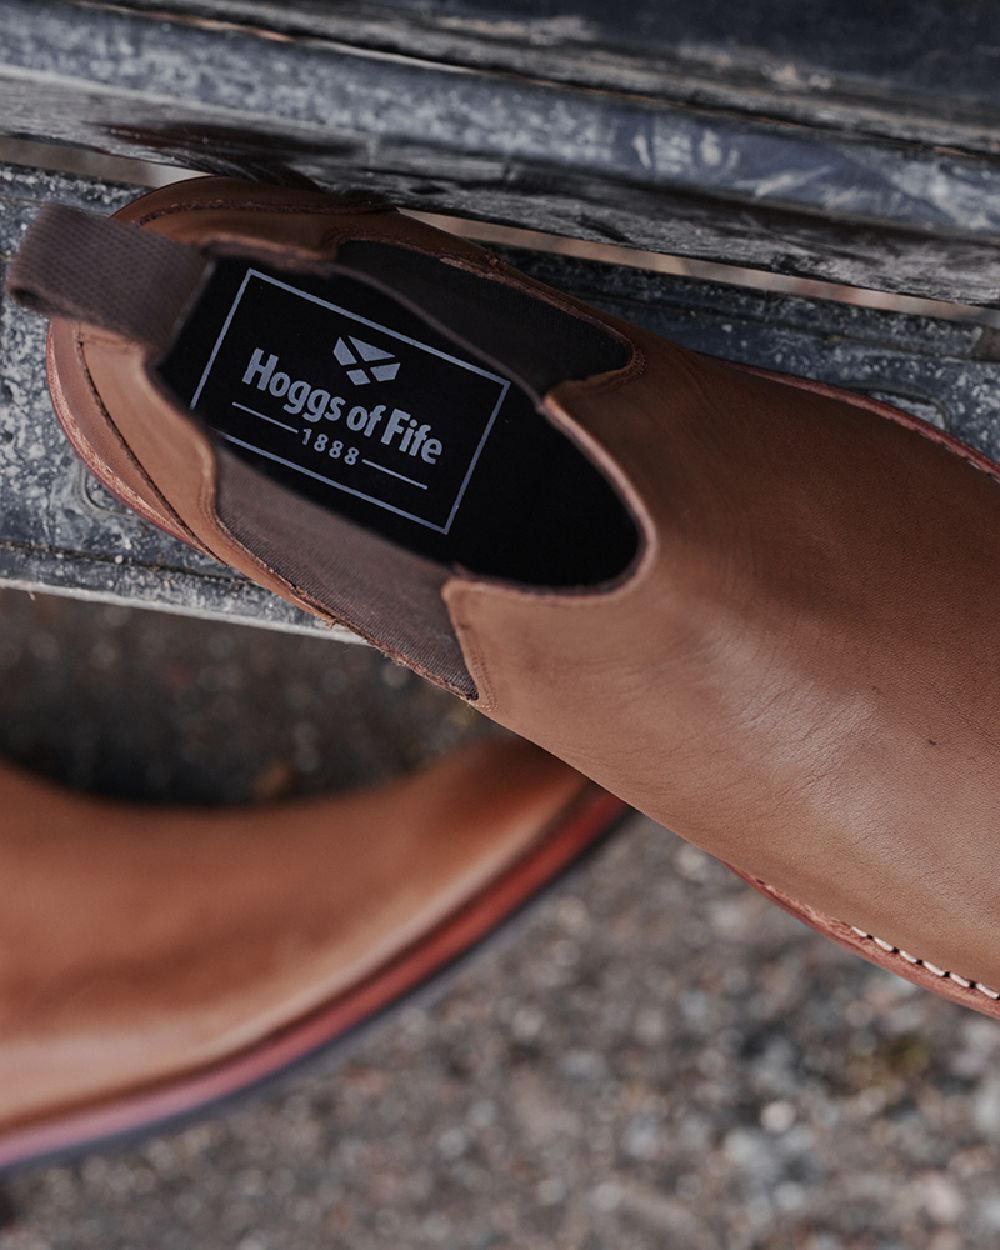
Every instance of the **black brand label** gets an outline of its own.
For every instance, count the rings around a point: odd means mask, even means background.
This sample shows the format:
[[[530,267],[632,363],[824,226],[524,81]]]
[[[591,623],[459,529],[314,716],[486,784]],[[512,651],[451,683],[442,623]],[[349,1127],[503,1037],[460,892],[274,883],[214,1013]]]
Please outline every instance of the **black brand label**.
[[[501,376],[256,269],[247,270],[190,403],[208,413],[223,438],[251,452],[447,535],[510,384]]]

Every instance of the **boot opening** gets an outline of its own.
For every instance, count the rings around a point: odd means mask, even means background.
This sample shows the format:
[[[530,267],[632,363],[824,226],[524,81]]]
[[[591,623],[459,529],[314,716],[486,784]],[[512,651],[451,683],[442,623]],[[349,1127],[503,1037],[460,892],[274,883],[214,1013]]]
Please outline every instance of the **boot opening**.
[[[166,382],[213,429],[234,457],[293,499],[304,500],[440,567],[537,587],[589,587],[612,581],[626,572],[638,552],[638,529],[617,491],[583,451],[539,410],[544,393],[560,382],[607,373],[627,365],[630,351],[611,331],[505,283],[493,281],[399,246],[356,242],[342,246],[333,271],[323,274],[271,270],[242,259],[223,259],[160,371]]]

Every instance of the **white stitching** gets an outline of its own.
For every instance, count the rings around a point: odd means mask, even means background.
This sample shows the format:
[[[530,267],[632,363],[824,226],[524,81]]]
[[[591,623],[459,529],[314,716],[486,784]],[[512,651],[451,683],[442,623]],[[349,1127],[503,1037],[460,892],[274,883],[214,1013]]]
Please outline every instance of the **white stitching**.
[[[1000,1000],[1000,992],[984,984],[970,980],[955,973],[943,969],[927,960],[921,959],[858,927],[850,925],[850,930],[860,939],[872,942],[883,951],[901,956],[908,963],[922,967],[935,976],[948,979],[962,988],[974,990],[995,1001]]]

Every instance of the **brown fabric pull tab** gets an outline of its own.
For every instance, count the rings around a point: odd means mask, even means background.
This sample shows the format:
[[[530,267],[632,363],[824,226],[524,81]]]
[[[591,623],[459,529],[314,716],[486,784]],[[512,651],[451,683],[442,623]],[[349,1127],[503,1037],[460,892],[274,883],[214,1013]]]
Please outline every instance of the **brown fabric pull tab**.
[[[214,263],[210,257],[149,230],[63,205],[46,205],[32,223],[13,262],[6,284],[8,292],[23,305],[47,316],[65,317],[101,328],[160,353],[171,344],[186,313],[202,289]]]

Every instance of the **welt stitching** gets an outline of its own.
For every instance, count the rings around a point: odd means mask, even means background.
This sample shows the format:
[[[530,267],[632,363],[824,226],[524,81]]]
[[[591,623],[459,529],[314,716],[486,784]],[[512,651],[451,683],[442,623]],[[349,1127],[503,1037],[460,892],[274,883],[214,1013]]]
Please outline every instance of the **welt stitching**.
[[[850,931],[858,938],[872,943],[882,951],[899,957],[910,965],[922,967],[936,977],[950,980],[963,989],[971,989],[995,1001],[1000,1000],[1000,992],[979,982],[974,981],[942,968],[925,959],[919,958],[885,940],[850,924]]]

